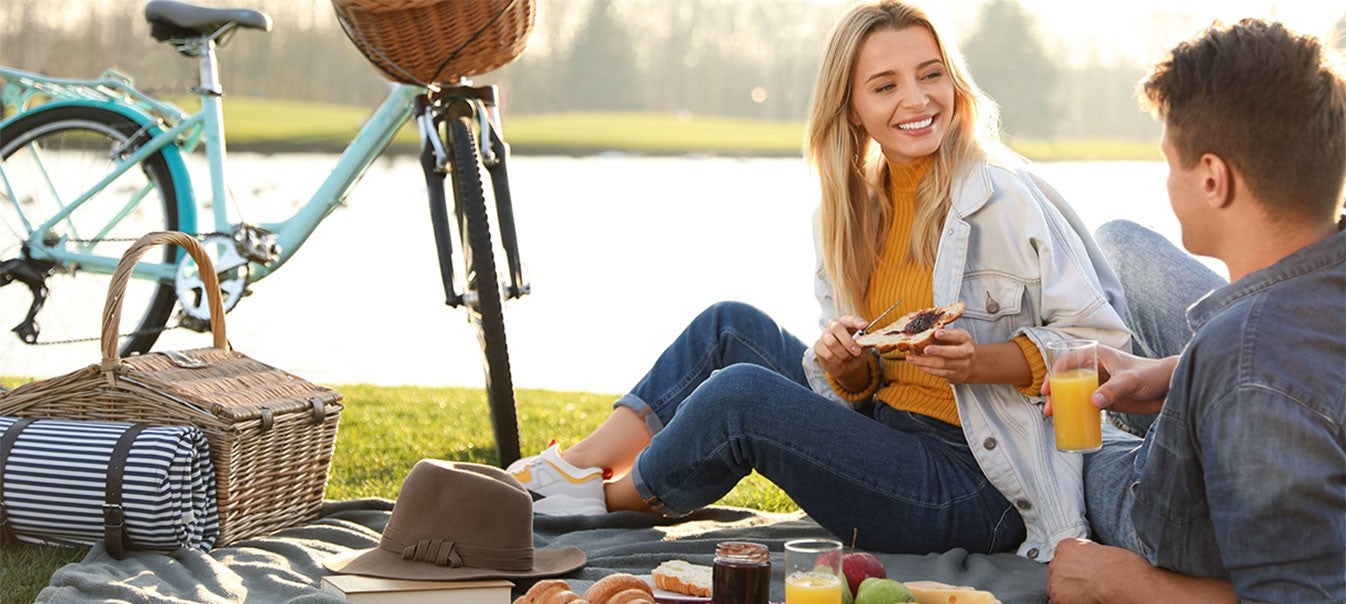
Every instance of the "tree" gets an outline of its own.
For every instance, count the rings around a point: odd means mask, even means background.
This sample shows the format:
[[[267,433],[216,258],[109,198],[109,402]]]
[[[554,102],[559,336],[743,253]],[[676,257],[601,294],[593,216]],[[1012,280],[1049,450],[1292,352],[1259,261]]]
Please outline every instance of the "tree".
[[[1336,23],[1333,29],[1333,40],[1329,40],[1329,44],[1334,44],[1336,48],[1346,53],[1346,12],[1341,17]]]
[[[991,0],[982,6],[976,28],[962,48],[974,79],[1000,106],[1002,122],[1005,132],[1010,135],[1050,139],[1053,135],[1059,112],[1051,103],[1059,69],[1047,56],[1037,35],[1034,21],[1016,0]]]
[[[612,0],[593,0],[587,18],[571,44],[564,70],[566,75],[563,92],[571,100],[570,107],[579,110],[633,110],[640,106],[637,72],[631,37],[615,11]]]

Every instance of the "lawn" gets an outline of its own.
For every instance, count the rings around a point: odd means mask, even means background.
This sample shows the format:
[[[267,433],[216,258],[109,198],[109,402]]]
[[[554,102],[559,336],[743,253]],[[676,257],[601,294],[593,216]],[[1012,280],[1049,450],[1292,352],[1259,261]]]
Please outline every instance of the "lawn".
[[[688,114],[641,112],[579,112],[575,113],[504,116],[505,137],[515,154],[565,154],[572,155],[618,152],[651,155],[707,154],[711,155],[801,157],[804,121],[775,121]],[[227,138],[230,149],[263,152],[306,151],[336,152],[344,148],[375,108],[231,96],[224,104]],[[1157,140],[1089,140],[1043,141],[1027,139],[1006,139],[1009,146],[1034,161],[1075,160],[1159,160]],[[395,153],[415,152],[418,147],[416,130],[405,126],[389,149]],[[184,109],[193,111],[198,105],[193,96],[172,99]]]
[[[336,450],[325,495],[335,500],[369,497],[395,498],[404,476],[419,459],[430,458],[493,464],[497,461],[484,391],[471,388],[345,386],[332,386],[344,396]],[[564,445],[574,442],[600,424],[610,410],[614,395],[522,389],[517,394],[521,445],[525,454],[538,451],[554,438]],[[18,546],[0,548],[0,603],[32,601],[58,567],[83,559],[86,549]],[[772,511],[791,511],[798,508],[782,491],[755,473],[719,502],[723,504]],[[7,386],[17,385],[21,380],[0,379]]]

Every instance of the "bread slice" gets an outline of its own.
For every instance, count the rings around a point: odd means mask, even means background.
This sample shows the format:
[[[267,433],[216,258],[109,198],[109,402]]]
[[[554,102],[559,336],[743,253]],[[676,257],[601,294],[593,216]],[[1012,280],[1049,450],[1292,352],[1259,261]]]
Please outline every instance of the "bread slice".
[[[712,568],[708,566],[696,565],[683,560],[669,560],[656,567],[651,573],[654,584],[660,589],[672,592],[701,597],[711,597]]]
[[[962,316],[965,306],[963,302],[959,301],[949,305],[919,310],[906,314],[886,326],[874,330],[856,338],[856,343],[863,347],[873,347],[883,354],[896,352],[898,357],[905,357],[907,353],[921,353],[925,347],[935,341],[935,332]]]

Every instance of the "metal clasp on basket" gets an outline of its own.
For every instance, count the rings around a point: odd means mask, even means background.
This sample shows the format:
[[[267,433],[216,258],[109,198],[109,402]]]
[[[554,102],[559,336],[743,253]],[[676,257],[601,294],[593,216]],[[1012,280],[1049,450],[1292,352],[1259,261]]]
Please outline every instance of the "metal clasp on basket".
[[[203,361],[189,357],[177,351],[160,351],[160,353],[167,357],[177,366],[181,368],[194,369],[207,367],[207,363]]]

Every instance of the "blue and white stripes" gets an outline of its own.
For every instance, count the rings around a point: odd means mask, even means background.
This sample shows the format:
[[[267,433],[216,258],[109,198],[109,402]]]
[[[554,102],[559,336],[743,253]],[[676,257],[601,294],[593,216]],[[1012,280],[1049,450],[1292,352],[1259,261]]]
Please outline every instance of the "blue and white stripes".
[[[21,542],[57,545],[88,545],[104,539],[103,512],[108,464],[116,442],[130,424],[43,419],[30,424],[18,437],[3,469],[3,496],[11,530]],[[187,426],[152,426],[138,435],[131,447],[123,478],[123,500],[127,529],[135,549],[164,550],[187,548],[210,550],[219,534],[215,468],[210,461],[208,440],[198,428]],[[0,435],[18,420],[12,417],[0,417]]]

